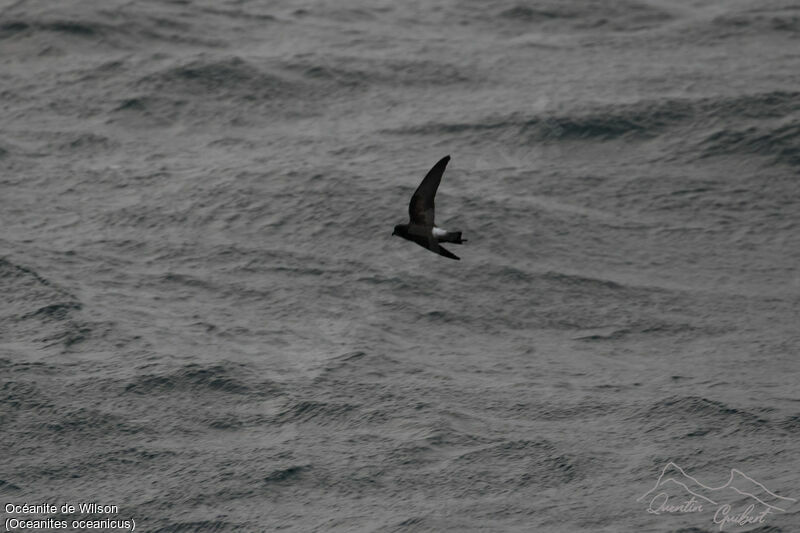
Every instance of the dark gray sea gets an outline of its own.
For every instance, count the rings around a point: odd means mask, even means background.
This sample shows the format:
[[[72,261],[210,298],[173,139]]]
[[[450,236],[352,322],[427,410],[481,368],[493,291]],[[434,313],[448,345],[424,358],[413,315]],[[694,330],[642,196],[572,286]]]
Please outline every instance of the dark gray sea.
[[[502,0],[368,1],[144,0],[0,0],[0,498],[2,531],[135,531],[156,532],[724,532],[797,533],[800,522],[800,3],[787,0]],[[448,153],[452,157],[436,197],[436,223],[467,237],[454,262],[390,234],[394,225],[407,221],[410,196],[432,164]],[[80,503],[114,506],[93,511]]]

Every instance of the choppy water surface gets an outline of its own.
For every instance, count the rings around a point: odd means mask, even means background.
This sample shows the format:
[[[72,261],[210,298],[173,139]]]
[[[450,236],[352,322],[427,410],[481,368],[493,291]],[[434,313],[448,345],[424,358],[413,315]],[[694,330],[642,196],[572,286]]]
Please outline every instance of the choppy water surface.
[[[722,485],[736,468],[780,496],[800,498],[800,329],[800,184],[800,8],[790,1],[493,1],[393,2],[122,1],[54,2],[0,2],[0,294],[0,501],[18,503],[81,501],[114,504],[143,531],[719,531],[708,513],[651,514],[637,498],[652,488],[670,460],[708,486]],[[408,198],[429,167],[446,153],[453,156],[437,197],[437,224],[465,232],[458,263],[391,236],[392,226],[405,221]],[[800,503],[760,524],[723,530],[798,531]]]

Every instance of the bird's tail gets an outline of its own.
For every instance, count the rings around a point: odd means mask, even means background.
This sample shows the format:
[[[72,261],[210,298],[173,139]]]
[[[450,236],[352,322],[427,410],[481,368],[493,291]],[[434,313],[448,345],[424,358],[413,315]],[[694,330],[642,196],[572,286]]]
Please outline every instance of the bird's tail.
[[[462,231],[456,232],[448,232],[441,241],[457,244],[461,244],[467,241],[467,239],[462,239]]]

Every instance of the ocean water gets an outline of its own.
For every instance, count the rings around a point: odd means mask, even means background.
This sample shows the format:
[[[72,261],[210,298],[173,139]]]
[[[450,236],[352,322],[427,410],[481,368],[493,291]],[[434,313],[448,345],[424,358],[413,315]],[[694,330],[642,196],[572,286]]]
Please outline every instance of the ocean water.
[[[88,1],[0,1],[0,497],[1,518],[134,519],[137,531],[625,532],[800,531],[800,75],[800,7],[792,1],[618,0],[277,1],[233,0]],[[390,234],[394,225],[406,221],[409,196],[430,167],[448,153],[452,158],[437,195],[437,223],[470,239],[464,246],[449,245],[463,260],[450,261]],[[115,505],[118,511],[25,514],[11,505],[69,502]],[[650,512],[654,486],[676,505],[697,493],[704,510]],[[770,511],[761,523],[714,523],[727,502],[733,513]]]

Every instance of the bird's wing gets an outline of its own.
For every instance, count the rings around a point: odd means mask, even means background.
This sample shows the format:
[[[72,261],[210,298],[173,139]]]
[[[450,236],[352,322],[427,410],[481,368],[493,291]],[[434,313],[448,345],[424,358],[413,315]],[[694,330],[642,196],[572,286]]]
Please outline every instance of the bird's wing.
[[[433,226],[434,222],[434,198],[444,171],[450,159],[449,154],[437,162],[426,175],[412,196],[409,206],[409,211],[410,223],[427,227]]]
[[[460,260],[460,258],[456,256],[441,246],[431,232],[427,232],[427,234],[417,231],[411,231],[409,234],[410,240],[423,247],[435,253],[451,259]]]
[[[434,250],[434,248],[428,248],[437,253],[445,257],[456,260],[460,260],[460,258],[443,247],[437,243],[437,245]]]

